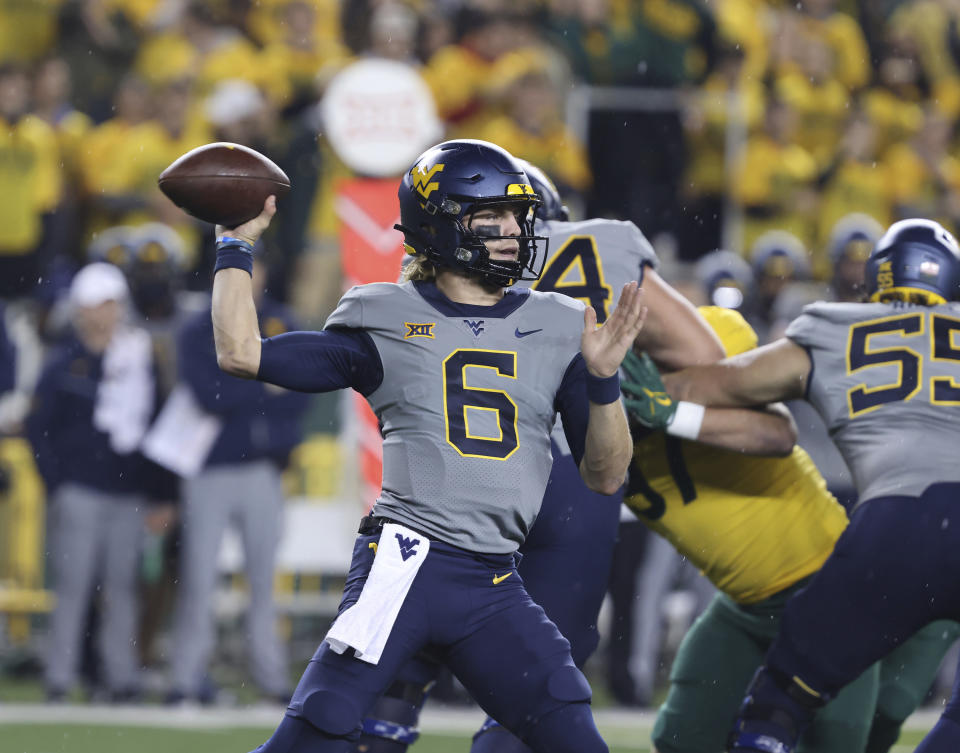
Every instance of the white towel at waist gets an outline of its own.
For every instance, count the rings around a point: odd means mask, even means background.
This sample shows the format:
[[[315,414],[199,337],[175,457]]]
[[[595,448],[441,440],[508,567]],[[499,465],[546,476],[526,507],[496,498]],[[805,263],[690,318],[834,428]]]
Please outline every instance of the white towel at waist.
[[[396,523],[387,523],[383,527],[373,564],[357,602],[340,614],[324,638],[335,652],[341,654],[353,647],[357,658],[372,664],[378,663],[397,616],[417,573],[428,553],[430,542],[425,536]]]

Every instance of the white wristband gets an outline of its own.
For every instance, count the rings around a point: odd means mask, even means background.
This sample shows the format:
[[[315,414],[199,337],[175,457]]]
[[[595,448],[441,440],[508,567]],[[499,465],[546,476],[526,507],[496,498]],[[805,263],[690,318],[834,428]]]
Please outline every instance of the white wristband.
[[[696,440],[699,436],[705,413],[705,406],[694,403],[680,400],[677,404],[677,409],[666,428],[666,433],[686,439]]]

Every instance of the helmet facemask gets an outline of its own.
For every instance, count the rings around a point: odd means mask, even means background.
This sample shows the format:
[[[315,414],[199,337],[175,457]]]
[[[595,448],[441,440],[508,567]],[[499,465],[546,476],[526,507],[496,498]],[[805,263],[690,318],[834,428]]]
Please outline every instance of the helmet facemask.
[[[434,215],[434,223],[430,226],[422,225],[419,233],[412,233],[421,244],[423,248],[413,248],[439,267],[448,267],[478,278],[485,284],[495,287],[508,287],[520,280],[536,281],[540,277],[548,252],[548,237],[536,235],[533,229],[539,198],[535,193],[521,196],[480,198],[453,196],[445,199]],[[500,233],[499,222],[486,222],[482,219],[471,221],[471,217],[485,209],[501,209],[506,205],[516,206],[514,213],[521,232],[517,235],[504,235]],[[516,260],[492,258],[487,241],[512,240],[517,242],[519,247]],[[444,253],[439,246],[443,241],[439,235],[449,239],[453,250]],[[404,232],[410,234],[410,229],[403,227]],[[436,232],[443,227],[447,232]],[[539,247],[542,242],[542,254]]]

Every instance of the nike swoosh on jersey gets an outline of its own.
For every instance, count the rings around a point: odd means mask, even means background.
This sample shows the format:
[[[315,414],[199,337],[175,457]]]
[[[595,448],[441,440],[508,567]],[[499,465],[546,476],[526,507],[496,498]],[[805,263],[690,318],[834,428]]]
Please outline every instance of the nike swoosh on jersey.
[[[522,338],[535,333],[542,331],[542,328],[538,329],[535,329],[527,331],[522,331],[517,328],[515,330],[515,336],[518,338]]]
[[[504,575],[500,576],[493,576],[493,584],[496,585],[500,583],[509,577],[514,573],[511,571]]]

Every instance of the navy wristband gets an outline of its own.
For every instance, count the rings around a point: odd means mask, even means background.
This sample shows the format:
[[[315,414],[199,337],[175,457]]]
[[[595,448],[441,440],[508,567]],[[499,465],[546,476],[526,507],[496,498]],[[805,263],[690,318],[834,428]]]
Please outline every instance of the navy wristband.
[[[253,245],[243,240],[226,236],[217,239],[216,256],[214,274],[224,268],[237,268],[245,271],[252,276],[253,262]]]
[[[620,398],[620,383],[619,372],[609,377],[605,378],[596,377],[587,372],[586,379],[586,388],[588,399],[593,403],[602,405],[617,402]]]

